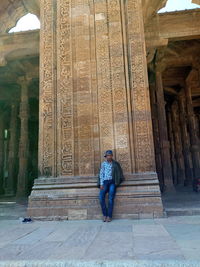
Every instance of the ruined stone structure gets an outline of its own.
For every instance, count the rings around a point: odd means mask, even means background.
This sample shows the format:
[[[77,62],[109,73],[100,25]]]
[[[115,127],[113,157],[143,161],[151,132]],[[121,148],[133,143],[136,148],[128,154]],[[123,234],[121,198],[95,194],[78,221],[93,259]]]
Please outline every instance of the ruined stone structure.
[[[97,177],[100,163],[103,159],[103,152],[108,149],[112,149],[116,158],[122,165],[126,179],[118,189],[114,214],[115,218],[134,218],[159,217],[163,215],[163,209],[160,191],[173,191],[176,185],[191,185],[194,178],[200,176],[199,138],[200,130],[199,125],[200,89],[199,70],[200,50],[200,10],[195,10],[158,14],[158,10],[165,5],[166,1],[156,0],[152,1],[134,0],[123,1],[115,0],[103,1],[49,0],[15,1],[15,5],[4,0],[0,15],[2,23],[0,39],[0,106],[1,110],[0,121],[0,183],[2,194],[23,196],[30,192],[28,212],[31,217],[43,219],[92,219],[101,217],[98,199]],[[38,31],[13,34],[6,33],[22,15],[31,12],[37,15],[41,20],[40,39]],[[38,92],[38,81],[41,87]],[[7,18],[12,13],[12,19]],[[38,61],[40,55],[40,66]]]

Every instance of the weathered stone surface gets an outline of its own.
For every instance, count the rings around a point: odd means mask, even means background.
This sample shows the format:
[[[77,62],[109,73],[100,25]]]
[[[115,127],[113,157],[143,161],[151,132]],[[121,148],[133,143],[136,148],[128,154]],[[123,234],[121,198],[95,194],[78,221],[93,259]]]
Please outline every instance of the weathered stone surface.
[[[123,266],[123,264],[129,264],[141,266],[151,266],[152,263],[155,266],[174,266],[173,263],[176,262],[176,266],[189,266],[198,266],[200,257],[198,253],[195,252],[199,250],[199,228],[200,216],[195,216],[191,217],[174,217],[162,219],[134,220],[114,220],[110,223],[103,223],[101,220],[97,221],[82,220],[76,221],[42,222],[36,221],[28,224],[23,224],[18,220],[1,220],[0,225],[0,266],[26,266],[41,266],[46,266],[45,263],[49,266],[59,264],[73,264],[69,266],[80,264],[93,264],[97,264],[112,266]]]
[[[98,196],[99,194],[99,190],[96,186],[96,178],[87,178],[81,179],[83,183],[75,183],[76,179],[62,178],[41,178],[36,180],[32,195],[29,198],[28,214],[34,218],[41,219],[79,219],[94,219],[101,218],[101,213]],[[160,216],[163,217],[163,210],[157,178],[152,174],[146,175],[141,176],[137,175],[132,177],[127,177],[127,179],[117,190],[114,212],[114,217],[117,218],[141,218],[151,218]],[[90,183],[86,182],[90,180],[92,181]]]

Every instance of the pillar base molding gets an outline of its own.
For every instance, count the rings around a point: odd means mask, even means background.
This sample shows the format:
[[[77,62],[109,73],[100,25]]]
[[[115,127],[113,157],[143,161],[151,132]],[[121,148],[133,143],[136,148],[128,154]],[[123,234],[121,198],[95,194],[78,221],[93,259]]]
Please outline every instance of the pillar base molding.
[[[30,216],[34,219],[43,220],[61,220],[94,219],[99,219],[102,217],[98,198],[99,190],[97,187],[97,177],[63,177],[49,178],[41,177],[36,179],[30,196],[29,195],[28,212],[28,216]],[[151,172],[147,173],[142,173],[126,175],[126,179],[117,190],[113,217],[116,218],[133,219],[146,218],[163,217],[164,215],[163,208],[157,175],[156,173]]]

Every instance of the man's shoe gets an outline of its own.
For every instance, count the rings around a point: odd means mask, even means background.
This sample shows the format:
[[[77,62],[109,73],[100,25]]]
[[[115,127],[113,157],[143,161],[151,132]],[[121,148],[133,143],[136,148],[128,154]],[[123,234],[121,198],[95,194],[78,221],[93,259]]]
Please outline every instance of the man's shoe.
[[[27,223],[32,222],[32,219],[30,218],[25,218],[21,221],[24,223]]]
[[[106,222],[107,221],[107,217],[105,215],[103,218],[103,222]]]
[[[107,218],[107,222],[111,222],[112,220],[112,218],[108,217]]]

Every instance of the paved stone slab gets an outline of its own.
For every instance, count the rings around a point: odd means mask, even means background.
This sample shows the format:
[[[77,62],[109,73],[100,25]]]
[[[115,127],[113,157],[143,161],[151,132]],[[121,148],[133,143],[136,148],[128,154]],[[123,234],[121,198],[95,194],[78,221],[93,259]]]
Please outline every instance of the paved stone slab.
[[[134,259],[133,254],[133,241],[132,232],[121,232],[115,231],[117,232],[111,231],[110,233],[107,229],[107,231],[103,231],[104,227],[102,227],[102,231],[98,234],[91,247],[90,250],[88,250],[86,255],[85,255],[84,259],[93,259],[112,260],[117,259],[119,260]]]
[[[100,226],[95,226],[95,224],[92,228],[90,225],[83,225],[85,226],[80,226],[68,236],[67,240],[66,240],[58,247],[53,251],[49,258],[54,259],[80,259],[84,258],[85,255],[87,255],[86,251],[92,246],[93,242],[101,228]]]
[[[40,241],[55,231],[55,226],[38,227],[37,229],[33,229],[33,231],[29,232],[30,231],[30,227],[27,227],[27,225],[24,225],[24,228],[20,230],[24,231],[28,232],[28,233],[19,238],[12,243],[17,244],[26,244],[28,245],[36,243]]]
[[[100,220],[92,221],[47,221],[45,222],[37,221],[27,224],[23,224],[18,220],[10,220],[0,221],[0,262],[6,260],[13,260],[17,261],[22,260],[56,260],[56,264],[62,259],[66,265],[65,261],[72,260],[86,260],[111,261],[116,260],[123,262],[126,260],[156,260],[154,261],[163,260],[195,260],[200,261],[200,216],[189,217],[172,217],[163,219],[133,220],[114,220],[110,223],[104,223]]]
[[[166,230],[163,225],[145,225],[141,224],[143,225],[133,225],[133,232],[135,237],[137,236],[154,237],[158,237],[156,236],[162,237],[160,236],[165,237],[169,236],[169,234]]]
[[[36,231],[37,227],[36,225],[33,225],[27,228],[26,225],[20,225],[17,227],[18,226],[13,227],[13,225],[9,230],[9,227],[6,227],[5,232],[3,232],[3,228],[0,235],[0,248],[1,248],[10,243],[17,242],[16,240],[18,239],[20,240],[24,238],[26,239],[28,235],[29,236],[30,236],[32,232]]]
[[[61,243],[59,242],[40,242],[36,244],[31,246],[27,246],[27,248],[17,255],[16,258],[19,260],[35,260],[35,259],[39,260],[50,259],[51,257],[51,256],[55,250],[56,249],[61,246]],[[30,254],[30,250],[31,248],[31,252]]]
[[[177,245],[176,243],[170,236],[152,237],[147,238],[147,237],[142,236],[140,237],[135,237],[134,240],[134,254],[136,259],[163,260],[171,259],[176,260],[183,260],[185,259],[183,254],[181,250]]]

